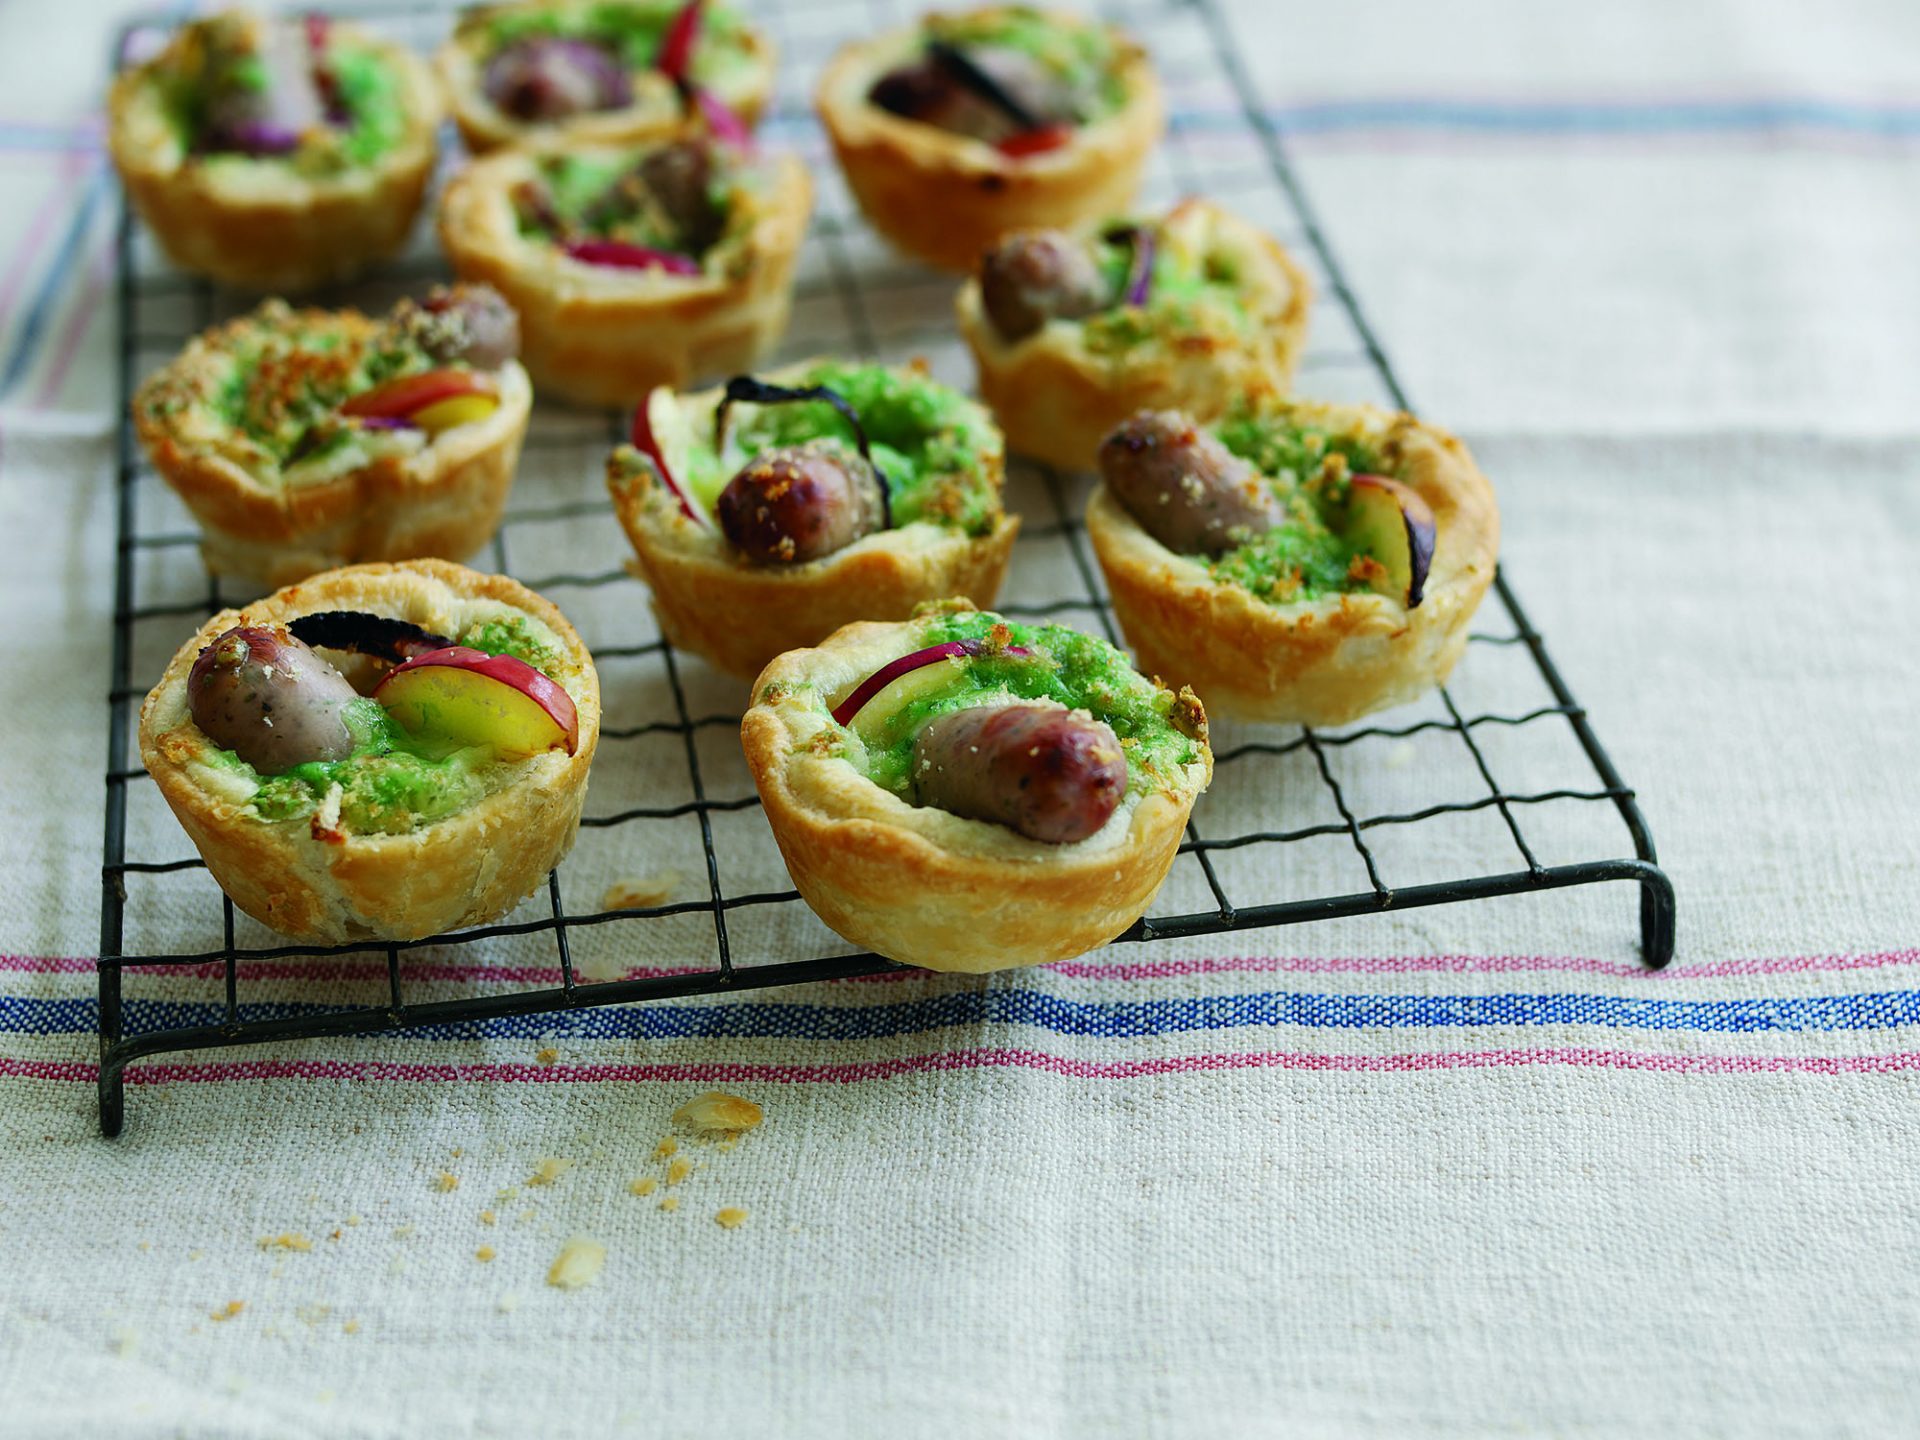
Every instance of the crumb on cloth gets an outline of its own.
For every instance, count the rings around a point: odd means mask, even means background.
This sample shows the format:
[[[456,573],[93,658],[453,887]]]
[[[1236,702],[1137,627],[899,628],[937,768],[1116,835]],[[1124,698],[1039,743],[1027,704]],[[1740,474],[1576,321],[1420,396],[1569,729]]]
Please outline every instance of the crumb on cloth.
[[[736,1135],[755,1128],[763,1122],[764,1112],[759,1105],[734,1095],[715,1091],[699,1095],[674,1111],[671,1120],[675,1126],[703,1135]]]
[[[656,876],[635,878],[617,881],[608,887],[602,898],[602,908],[606,910],[624,910],[652,908],[669,902],[677,891],[682,877],[675,871],[666,871]]]
[[[547,1273],[546,1282],[549,1286],[567,1290],[579,1289],[593,1282],[604,1268],[607,1253],[605,1246],[588,1237],[577,1235],[566,1241]]]
[[[528,1178],[525,1183],[530,1186],[552,1186],[560,1177],[575,1164],[571,1159],[561,1157],[545,1156],[540,1159],[535,1170]]]
[[[715,1222],[723,1229],[738,1229],[748,1217],[748,1211],[741,1207],[724,1207],[715,1213]]]

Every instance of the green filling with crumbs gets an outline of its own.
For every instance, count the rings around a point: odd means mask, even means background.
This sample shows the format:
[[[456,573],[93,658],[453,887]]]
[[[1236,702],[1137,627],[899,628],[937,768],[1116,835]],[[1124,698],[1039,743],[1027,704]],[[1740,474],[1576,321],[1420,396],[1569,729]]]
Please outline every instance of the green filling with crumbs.
[[[875,728],[863,725],[874,737],[866,747],[867,774],[877,785],[903,797],[910,795],[913,741],[925,724],[943,713],[970,707],[996,695],[1054,701],[1107,722],[1121,741],[1129,767],[1129,788],[1134,794],[1169,789],[1184,782],[1183,768],[1201,759],[1200,743],[1175,725],[1176,695],[1133,670],[1124,654],[1106,641],[1063,625],[1011,623],[990,612],[959,611],[927,621],[918,640],[922,647],[958,641],[985,641],[992,647],[991,653],[943,663],[952,671],[952,684],[910,702]],[[998,653],[1011,645],[1037,652],[1026,656]]]
[[[957,392],[913,371],[868,364],[824,363],[781,382],[795,386],[824,385],[844,397],[858,416],[869,440],[872,459],[888,479],[895,528],[921,520],[943,524],[977,537],[998,528],[1003,512],[997,478],[986,457],[1000,453],[1001,439],[982,409]],[[735,404],[729,410],[724,452],[714,451],[710,429],[699,437],[686,461],[684,479],[699,502],[710,510],[728,481],[752,457],[773,448],[824,438],[857,452],[851,429],[839,412],[825,402],[809,401],[773,405]]]
[[[249,804],[259,819],[276,823],[310,818],[337,784],[341,788],[340,827],[352,834],[406,834],[465,809],[495,789],[507,769],[490,747],[440,748],[401,729],[375,699],[363,697],[346,703],[341,712],[354,743],[350,754],[339,761],[305,763],[273,777],[263,777],[231,750],[215,749],[208,757],[256,784]],[[455,642],[490,654],[512,655],[551,675],[561,659],[523,616],[472,624]]]

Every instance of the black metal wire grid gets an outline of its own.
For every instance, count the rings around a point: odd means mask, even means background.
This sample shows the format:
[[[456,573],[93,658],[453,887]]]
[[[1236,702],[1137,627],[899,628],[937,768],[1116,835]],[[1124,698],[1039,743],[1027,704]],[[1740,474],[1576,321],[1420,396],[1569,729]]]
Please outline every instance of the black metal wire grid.
[[[743,772],[732,735],[744,693],[661,640],[620,560],[620,540],[596,477],[621,418],[538,409],[512,505],[489,560],[570,610],[605,611],[602,635],[587,632],[608,696],[594,790],[610,768],[637,798],[669,799],[679,770],[684,798],[589,813],[576,852],[537,895],[500,923],[413,943],[327,947],[284,944],[235,910],[196,858],[145,858],[144,844],[179,850],[177,827],[129,825],[152,791],[131,753],[137,705],[172,650],[206,614],[242,599],[196,568],[195,535],[139,455],[126,404],[145,370],[164,361],[189,335],[247,303],[158,263],[123,205],[117,243],[118,378],[117,533],[99,984],[100,1118],[108,1137],[123,1127],[125,1067],[153,1054],[464,1024],[870,974],[893,967],[873,954],[847,954],[785,885],[752,792],[725,793]],[[1414,719],[1329,733],[1217,726],[1215,790],[1200,802],[1175,871],[1155,908],[1115,943],[1161,941],[1614,881],[1638,885],[1642,959],[1657,969],[1673,954],[1675,899],[1642,814],[1504,576],[1499,576],[1459,673]],[[1102,6],[1154,49],[1175,117],[1143,204],[1209,192],[1268,225],[1316,269],[1321,296],[1301,389],[1412,408],[1255,93],[1217,0]],[[928,357],[941,377],[965,384],[968,370],[950,330],[951,281],[892,256],[872,236],[824,166],[814,166],[821,197],[797,288],[793,337],[775,360],[826,352]],[[1092,623],[1120,642],[1078,515],[1087,480],[1015,465],[1008,503],[1026,515],[1006,614]],[[784,87],[767,133],[823,154],[801,87],[837,43],[903,18],[889,0],[764,0],[755,7],[781,43]],[[625,909],[590,894],[638,855],[675,853],[674,831],[703,896]],[[1613,814],[1631,856],[1587,826],[1576,858],[1548,864],[1519,817],[1571,806]],[[122,973],[195,966],[215,990],[206,1007],[128,1001]],[[342,11],[426,47],[444,34],[447,11],[403,0]],[[242,975],[266,988],[300,965],[356,994],[322,1004],[242,1000]],[[424,247],[332,301],[376,302],[443,273]],[[480,957],[481,991],[420,1000],[423,971],[453,955]],[[1497,831],[1382,859],[1382,838],[1491,816]],[[1533,698],[1502,706],[1475,703],[1508,690],[1463,684],[1501,655],[1519,655]],[[1493,737],[1543,736],[1551,743],[1515,752],[1534,784],[1502,785]],[[1330,863],[1324,840],[1365,878],[1314,885]],[[1440,864],[1440,877],[1391,884],[1414,855]],[[1415,792],[1391,780],[1422,744]],[[524,551],[564,559],[561,569],[510,563]],[[729,872],[743,852],[763,862],[739,885]],[[630,747],[678,751],[628,766]],[[1066,586],[1018,593],[1024,574]],[[155,24],[130,23],[115,54]],[[192,894],[158,894],[152,887],[184,881]],[[702,963],[635,964],[635,954]],[[563,884],[564,872],[586,868],[585,886]]]

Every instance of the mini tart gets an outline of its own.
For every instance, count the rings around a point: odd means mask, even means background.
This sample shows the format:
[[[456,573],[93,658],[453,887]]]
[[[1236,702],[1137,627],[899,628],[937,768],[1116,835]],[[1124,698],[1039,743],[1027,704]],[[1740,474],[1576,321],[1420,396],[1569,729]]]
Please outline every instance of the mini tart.
[[[942,387],[941,395],[972,442],[966,462],[989,498],[971,522],[947,524],[933,514],[902,518],[903,499],[895,497],[897,523],[814,561],[785,566],[751,565],[732,547],[713,518],[711,502],[749,453],[708,464],[708,482],[689,498],[701,518],[689,518],[678,496],[660,480],[656,467],[631,447],[621,447],[608,461],[608,483],[617,515],[637,555],[632,568],[649,587],[662,632],[669,641],[744,679],[755,675],[778,654],[816,643],[853,619],[903,619],[925,602],[958,594],[990,604],[1003,580],[1020,522],[1000,509],[1005,457],[999,433],[982,407]],[[656,438],[677,480],[685,486],[697,451],[712,456],[713,417],[723,391],[716,389],[684,396],[657,390],[647,403]],[[813,361],[763,376],[779,384],[833,383],[832,368]],[[914,487],[936,511],[941,489],[959,475],[932,473]],[[932,385],[921,366],[906,369],[905,378]]]
[[[487,97],[483,82],[486,66],[497,48],[492,35],[502,21],[524,25],[527,32],[580,36],[589,31],[589,12],[630,11],[648,17],[663,33],[684,0],[633,0],[626,4],[607,4],[600,0],[520,0],[514,3],[475,6],[464,11],[451,37],[435,54],[435,65],[465,146],[476,155],[504,146],[559,135],[591,142],[635,140],[668,134],[685,124],[686,105],[672,82],[654,67],[651,49],[631,71],[632,103],[618,109],[588,112],[557,122],[527,122],[503,111]],[[750,128],[756,126],[770,103],[775,74],[776,49],[763,31],[729,14],[729,56],[717,63],[712,38],[705,34],[694,49],[691,78],[708,89]],[[710,27],[717,7],[709,0],[703,10],[703,27]]]
[[[975,973],[1069,958],[1111,941],[1143,915],[1172,865],[1194,803],[1213,774],[1204,713],[1190,695],[1160,694],[1190,740],[1188,760],[1144,775],[1130,753],[1134,787],[1105,827],[1084,841],[1057,845],[1031,840],[1006,827],[908,803],[867,776],[858,733],[835,723],[829,710],[877,668],[928,643],[929,621],[852,624],[836,632],[820,647],[781,655],[759,676],[742,727],[743,747],[768,819],[796,887],[822,920],[848,941],[900,962],[932,969]],[[1128,671],[1128,684],[1150,692],[1161,687]],[[1097,702],[1087,707],[1096,719],[1113,720]]]
[[[296,327],[336,336],[343,348],[365,345],[379,323],[356,311],[295,310],[271,300],[251,313],[200,335],[174,361],[143,384],[133,404],[135,429],[156,470],[192,511],[202,528],[202,553],[209,570],[281,586],[319,571],[354,562],[434,556],[464,560],[487,543],[498,528],[530,417],[533,390],[517,361],[493,371],[499,403],[490,415],[429,437],[416,432],[371,432],[308,462],[286,465],[217,411],[217,396],[234,371],[236,349],[264,332]]]
[[[658,384],[682,388],[702,378],[746,368],[779,340],[789,321],[795,260],[811,211],[812,187],[804,165],[792,154],[742,162],[752,181],[735,185],[727,230],[703,258],[699,276],[598,265],[571,258],[544,236],[522,234],[512,199],[515,186],[534,178],[544,155],[618,155],[631,146],[567,141],[518,148],[485,157],[468,166],[448,185],[439,210],[439,233],[455,270],[464,279],[486,281],[501,292],[520,315],[523,358],[542,396],[602,407],[632,406]]]
[[[1500,523],[1493,489],[1459,440],[1410,416],[1367,406],[1341,406],[1266,398],[1257,413],[1363,442],[1380,459],[1379,472],[1416,490],[1433,511],[1437,538],[1420,605],[1410,608],[1396,598],[1366,590],[1275,604],[1236,582],[1216,579],[1206,558],[1174,553],[1147,533],[1102,484],[1088,503],[1086,526],[1109,587],[1112,607],[1143,669],[1194,688],[1213,712],[1241,719],[1332,727],[1413,699],[1445,681],[1466,646],[1469,622],[1494,577]]]
[[[1009,449],[1064,469],[1091,469],[1101,440],[1127,416],[1141,409],[1181,409],[1204,424],[1221,416],[1234,396],[1263,384],[1287,387],[1304,344],[1312,292],[1307,276],[1283,247],[1270,236],[1209,201],[1189,198],[1153,225],[1157,242],[1156,277],[1170,266],[1196,281],[1227,273],[1233,282],[1158,286],[1145,307],[1122,305],[1078,320],[1057,318],[1017,341],[1005,339],[984,312],[979,279],[970,277],[955,297],[957,324],[976,360],[979,392],[1007,434]]]
[[[847,45],[829,64],[816,90],[816,105],[849,185],[868,221],[900,249],[944,270],[968,272],[995,241],[1011,231],[1041,227],[1067,228],[1124,210],[1139,187],[1146,160],[1165,128],[1165,101],[1145,51],[1119,30],[1105,26],[1113,47],[1109,76],[1124,96],[1115,111],[1077,129],[1061,148],[1019,157],[1005,155],[991,144],[890,113],[869,102],[868,93],[878,78],[919,52],[924,33],[915,27]],[[970,12],[970,19],[1025,11],[1028,7],[1004,6]],[[1047,11],[1048,19],[1064,27],[1088,24],[1071,16]]]
[[[476,573],[445,561],[424,560],[397,565],[365,565],[332,571],[211,619],[179,650],[142,708],[139,732],[141,759],[222,889],[248,914],[281,933],[314,943],[415,939],[499,918],[535,890],[573,844],[599,733],[600,707],[596,672],[584,643],[555,606],[509,578]],[[406,620],[456,638],[473,625],[519,620],[559,659],[546,673],[565,688],[576,707],[580,731],[573,755],[557,750],[505,763],[500,783],[465,808],[401,834],[348,834],[323,805],[309,817],[268,822],[250,804],[258,779],[209,739],[190,719],[187,677],[201,649],[234,624],[281,625],[306,614],[337,609],[365,611]]]
[[[185,30],[157,57],[120,72],[109,91],[109,151],[133,206],[175,266],[245,290],[295,293],[353,277],[402,248],[418,214],[435,161],[441,109],[440,91],[428,67],[411,52],[352,24],[335,23],[332,41],[377,55],[393,78],[401,121],[398,135],[376,158],[326,174],[304,174],[283,157],[252,157],[236,154],[194,155],[166,101],[165,82],[186,44]]]

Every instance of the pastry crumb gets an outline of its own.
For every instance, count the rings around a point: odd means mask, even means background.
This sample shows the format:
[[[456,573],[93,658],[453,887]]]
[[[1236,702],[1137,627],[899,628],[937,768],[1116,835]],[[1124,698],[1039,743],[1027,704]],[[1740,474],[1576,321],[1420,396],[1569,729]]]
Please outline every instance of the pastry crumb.
[[[724,1207],[715,1213],[715,1221],[720,1227],[731,1230],[739,1228],[748,1217],[748,1211],[740,1207]]]
[[[593,1282],[604,1267],[607,1252],[605,1246],[585,1236],[574,1236],[566,1242],[547,1272],[546,1283],[550,1286],[567,1290],[579,1289]]]
[[[548,1047],[539,1050],[536,1054],[536,1060],[540,1065],[550,1067],[556,1064],[559,1058],[559,1053],[556,1048]]]
[[[455,1147],[450,1151],[451,1158],[458,1159],[464,1156],[464,1147]]]
[[[676,1109],[671,1118],[674,1125],[704,1135],[737,1135],[761,1125],[764,1115],[761,1107],[743,1098],[722,1092],[706,1092]]]
[[[502,1314],[511,1314],[517,1309],[521,1299],[516,1292],[509,1292],[499,1297],[495,1309]]]
[[[495,1211],[491,1209],[486,1209],[479,1212],[478,1218],[480,1223],[486,1226],[494,1226],[497,1222],[497,1216]]]
[[[238,1316],[246,1309],[246,1302],[238,1299],[229,1301],[221,1308],[210,1312],[209,1318],[216,1322],[225,1322]]]
[[[534,1172],[530,1175],[525,1183],[530,1186],[551,1186],[574,1164],[573,1160],[560,1157],[546,1156],[541,1158]]]
[[[475,1259],[482,1263],[488,1263],[495,1259],[497,1253],[492,1246],[482,1245],[475,1250]]]
[[[138,1351],[139,1341],[138,1333],[129,1326],[120,1326],[114,1331],[112,1341],[112,1352],[120,1358],[130,1358]]]
[[[652,1194],[657,1186],[657,1182],[651,1177],[639,1177],[630,1182],[628,1187],[631,1194],[642,1197]]]
[[[693,1169],[692,1163],[683,1157],[672,1161],[667,1170],[666,1183],[670,1186],[677,1185],[686,1179]]]
[[[343,1231],[337,1227],[327,1237],[330,1242],[339,1242],[343,1237]]]
[[[416,1232],[413,1224],[404,1224],[395,1228],[391,1235],[397,1240],[406,1240]]]
[[[436,1176],[432,1182],[432,1188],[436,1191],[442,1193],[449,1193],[457,1189],[459,1185],[459,1180],[457,1176],[450,1172],[443,1171]]]
[[[357,1214],[350,1214],[344,1222],[346,1226],[350,1228],[359,1226],[362,1222],[361,1217]]]
[[[660,1201],[658,1208],[663,1211],[670,1212],[676,1211],[679,1207],[680,1202],[678,1197],[670,1195]]]
[[[312,1248],[311,1242],[305,1235],[293,1232],[286,1232],[276,1236],[262,1237],[258,1242],[258,1248],[264,1251],[273,1250],[300,1252],[310,1252]]]
[[[677,891],[682,877],[675,871],[666,871],[657,876],[632,879],[616,882],[607,889],[602,898],[602,910],[625,910],[651,908],[667,903]]]
[[[656,1145],[654,1152],[654,1159],[666,1159],[676,1154],[678,1149],[677,1141],[670,1137],[665,1137]]]
[[[361,1329],[361,1322],[356,1318],[349,1318],[342,1325],[343,1332],[350,1335],[359,1333]]]

